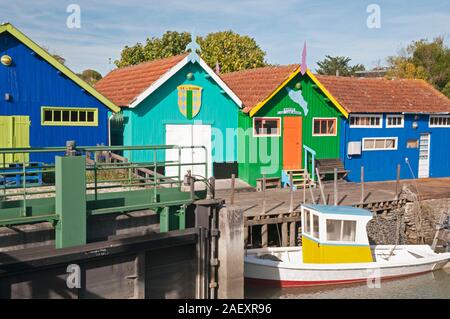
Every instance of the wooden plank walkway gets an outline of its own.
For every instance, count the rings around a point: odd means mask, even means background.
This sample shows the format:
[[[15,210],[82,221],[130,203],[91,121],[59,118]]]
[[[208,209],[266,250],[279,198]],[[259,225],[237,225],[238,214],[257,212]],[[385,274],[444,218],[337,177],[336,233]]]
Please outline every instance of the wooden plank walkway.
[[[266,189],[266,206],[263,211],[263,192],[238,192],[234,194],[234,199],[235,205],[243,209],[246,216],[251,216],[263,214],[275,215],[288,213],[290,206],[290,193],[289,189]],[[450,178],[432,178],[434,179],[406,180],[400,180],[398,191],[400,192],[403,184],[407,184],[412,191],[416,193],[416,184],[421,198],[422,199],[434,199],[450,197]],[[396,195],[396,181],[388,181],[384,182],[368,182],[364,183],[364,203],[370,203],[392,201]],[[361,187],[360,183],[356,183],[338,182],[338,205],[355,205],[361,203]],[[327,203],[332,205],[334,201],[333,194],[333,183],[328,182],[324,184],[324,192]],[[294,190],[294,210],[298,210],[303,201],[303,189]],[[230,194],[230,190],[221,190],[216,192],[216,198],[224,198],[229,203]],[[312,189],[316,203],[322,204],[319,186]],[[306,188],[306,203],[312,203],[309,190]]]

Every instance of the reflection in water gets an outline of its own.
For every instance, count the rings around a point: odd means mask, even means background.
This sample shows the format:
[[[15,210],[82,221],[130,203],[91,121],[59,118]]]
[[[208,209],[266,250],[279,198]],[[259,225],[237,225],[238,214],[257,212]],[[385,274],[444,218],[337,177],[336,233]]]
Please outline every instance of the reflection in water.
[[[295,299],[308,298],[385,298],[389,299],[396,298],[450,298],[450,269],[446,269],[415,276],[399,279],[382,281],[380,288],[370,288],[365,284],[355,284],[315,287],[279,288],[257,287],[246,287],[245,292],[246,298],[293,298]]]

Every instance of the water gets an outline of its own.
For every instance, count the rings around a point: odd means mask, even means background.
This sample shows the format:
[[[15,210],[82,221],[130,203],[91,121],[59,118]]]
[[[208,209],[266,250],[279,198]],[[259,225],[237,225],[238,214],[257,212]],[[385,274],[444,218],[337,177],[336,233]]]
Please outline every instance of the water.
[[[245,287],[245,298],[289,298],[293,299],[346,298],[385,298],[389,299],[404,298],[441,298],[450,299],[450,269],[445,269],[430,273],[399,279],[383,281],[381,283],[380,288],[369,288],[365,283],[356,284],[341,285],[318,287],[282,288],[252,287]]]

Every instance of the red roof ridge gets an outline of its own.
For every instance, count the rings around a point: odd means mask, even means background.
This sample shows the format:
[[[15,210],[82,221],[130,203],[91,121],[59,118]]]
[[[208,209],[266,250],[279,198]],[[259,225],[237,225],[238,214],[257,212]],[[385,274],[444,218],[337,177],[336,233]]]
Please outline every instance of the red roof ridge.
[[[423,82],[429,85],[431,85],[426,80],[418,78],[403,78],[395,77],[391,78],[387,77],[369,77],[347,76],[325,75],[317,73],[316,73],[314,75],[317,77],[329,78],[332,79],[345,80],[349,80],[374,81],[391,81],[396,82],[394,81],[400,82],[402,81],[407,82],[411,81]]]
[[[108,74],[110,74],[113,72],[114,72],[122,70],[127,70],[139,67],[146,66],[150,65],[156,63],[154,64],[164,61],[169,61],[173,59],[175,60],[182,57],[182,56],[185,57],[189,54],[187,53],[184,53],[180,54],[163,58],[156,59],[149,61],[145,61],[135,64],[125,66],[116,68],[110,71]]]
[[[261,67],[254,68],[248,69],[244,69],[242,70],[225,73],[223,73],[219,74],[223,77],[225,77],[238,74],[251,73],[269,70],[272,69],[284,69],[291,68],[295,67],[295,69],[301,66],[298,64],[288,64],[286,65],[269,65]]]

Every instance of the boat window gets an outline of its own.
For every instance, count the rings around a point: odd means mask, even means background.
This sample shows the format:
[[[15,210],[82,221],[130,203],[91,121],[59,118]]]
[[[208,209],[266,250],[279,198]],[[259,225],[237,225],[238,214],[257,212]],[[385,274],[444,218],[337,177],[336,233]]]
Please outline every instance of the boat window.
[[[317,215],[313,214],[312,217],[313,215],[313,237],[318,238],[319,238],[319,217]]]
[[[311,230],[310,223],[310,211],[305,209],[304,210],[304,222],[305,220],[304,231],[305,233],[310,234],[310,228]]]
[[[339,220],[327,219],[326,225],[327,227],[327,240],[334,241],[340,241],[341,239],[341,228],[342,220]]]
[[[356,221],[347,221],[347,220],[343,222],[343,233],[342,240],[345,241],[355,241],[356,233]]]
[[[327,224],[327,240],[332,241],[355,241],[356,235],[356,221],[340,220],[327,219],[326,226]]]

